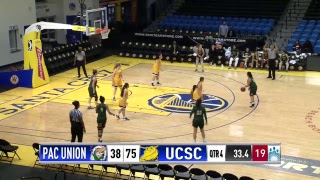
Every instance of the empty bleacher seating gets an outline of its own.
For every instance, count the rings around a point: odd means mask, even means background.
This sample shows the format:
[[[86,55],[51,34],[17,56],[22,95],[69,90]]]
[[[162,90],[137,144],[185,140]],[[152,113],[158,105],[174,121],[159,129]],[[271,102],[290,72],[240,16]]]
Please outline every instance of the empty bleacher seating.
[[[256,19],[248,18],[241,18],[235,17],[233,18],[229,17],[223,18],[208,16],[201,16],[179,15],[167,16],[159,25],[159,28],[161,31],[174,30],[178,32],[186,32],[184,33],[193,32],[209,32],[214,33],[218,32],[220,26],[223,22],[225,20],[228,26],[234,30],[236,34],[260,35],[268,35],[275,23],[275,19],[269,19],[261,18],[263,19],[255,18]]]
[[[299,40],[302,46],[308,39],[309,39],[314,48],[314,52],[316,53],[320,53],[320,41],[319,37],[320,33],[320,20],[302,20],[297,27],[291,38],[288,43],[287,47],[286,48],[287,51],[293,51],[293,46],[296,41]]]
[[[231,17],[255,18],[260,18],[279,19],[282,13],[289,1],[290,0],[279,0],[275,1],[265,0],[261,0],[257,1],[253,0],[229,0],[225,1],[221,0],[186,0],[186,3],[179,9],[177,13],[179,14],[195,16],[208,16]]]
[[[101,44],[97,45],[93,45],[88,41],[84,41],[81,43],[77,43],[64,45],[56,47],[51,50],[46,50],[43,52],[44,58],[45,63],[49,73],[49,75],[53,75],[73,67],[74,59],[74,55],[78,47],[82,47],[86,54],[87,63],[94,60],[103,52]]]

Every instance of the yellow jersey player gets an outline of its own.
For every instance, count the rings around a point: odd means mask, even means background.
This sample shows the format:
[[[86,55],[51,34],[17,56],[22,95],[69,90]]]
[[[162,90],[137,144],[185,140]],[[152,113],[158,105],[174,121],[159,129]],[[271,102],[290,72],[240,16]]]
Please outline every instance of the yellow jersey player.
[[[197,85],[197,91],[199,98],[201,98],[203,101],[203,94],[202,94],[204,90],[203,89],[203,85],[204,77],[200,77],[200,79]]]
[[[121,68],[121,64],[120,63],[115,65],[114,70],[112,76],[112,85],[114,88],[113,100],[116,101],[116,98],[115,98],[118,87],[120,90],[122,86],[122,82],[124,81]]]
[[[153,66],[153,73],[152,73],[153,75],[151,85],[154,86],[154,80],[157,80],[157,85],[161,85],[160,81],[159,83],[160,70],[162,70],[161,67],[161,61],[163,57],[161,51],[158,56],[160,57],[156,60],[156,61]]]
[[[127,83],[126,82],[122,88],[121,93],[121,99],[119,101],[119,105],[120,109],[118,113],[118,115],[116,115],[117,119],[120,119],[120,116],[121,112],[123,116],[123,120],[130,120],[126,117],[125,112],[126,108],[128,104],[127,99],[128,101],[129,93],[128,95],[129,91],[128,93],[129,84]]]
[[[194,100],[194,102],[199,99],[200,99],[200,97],[198,93],[198,90],[197,85],[193,85],[193,87],[190,94],[191,96],[191,101],[193,102]]]

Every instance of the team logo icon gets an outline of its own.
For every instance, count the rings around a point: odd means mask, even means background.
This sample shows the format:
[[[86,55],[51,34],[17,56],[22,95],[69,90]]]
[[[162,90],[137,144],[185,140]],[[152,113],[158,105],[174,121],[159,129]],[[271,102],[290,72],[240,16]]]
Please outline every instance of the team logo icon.
[[[18,76],[14,75],[12,77],[11,75],[10,82],[14,85],[18,84],[19,80]]]
[[[91,151],[91,155],[90,160],[95,161],[102,161],[106,160],[107,156],[107,150],[106,146],[95,146]]]
[[[278,146],[274,146],[270,147],[269,145],[269,148],[268,161],[276,162],[280,162],[281,161],[280,148]]]
[[[193,107],[195,103],[190,100],[190,94],[166,94],[158,96],[152,98],[148,100],[149,105],[157,109],[168,112],[179,113],[190,113],[190,111]],[[204,95],[203,100],[202,106],[205,107],[207,112],[211,112],[221,110],[227,107],[228,106],[228,102],[224,99],[216,96],[210,95]]]
[[[158,161],[158,159],[159,153],[157,148],[159,147],[157,146],[148,146],[146,147],[141,147],[141,154],[142,154],[140,158],[140,162],[157,161]]]
[[[28,40],[28,51],[32,51],[33,47],[32,49],[32,40]]]

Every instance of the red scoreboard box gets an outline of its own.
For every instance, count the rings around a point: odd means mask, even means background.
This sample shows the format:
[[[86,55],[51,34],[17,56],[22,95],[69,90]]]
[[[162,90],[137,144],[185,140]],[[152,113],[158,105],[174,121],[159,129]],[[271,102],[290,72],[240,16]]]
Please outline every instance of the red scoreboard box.
[[[252,161],[264,161],[268,162],[268,145],[253,145],[252,148]]]

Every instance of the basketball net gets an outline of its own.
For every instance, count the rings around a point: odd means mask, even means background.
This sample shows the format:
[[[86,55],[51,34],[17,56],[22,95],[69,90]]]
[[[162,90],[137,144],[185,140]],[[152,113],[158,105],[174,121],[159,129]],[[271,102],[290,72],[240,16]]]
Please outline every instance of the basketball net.
[[[101,38],[104,39],[108,39],[108,34],[110,33],[110,29],[106,28],[102,29],[98,28],[96,31],[96,34],[101,34]]]

